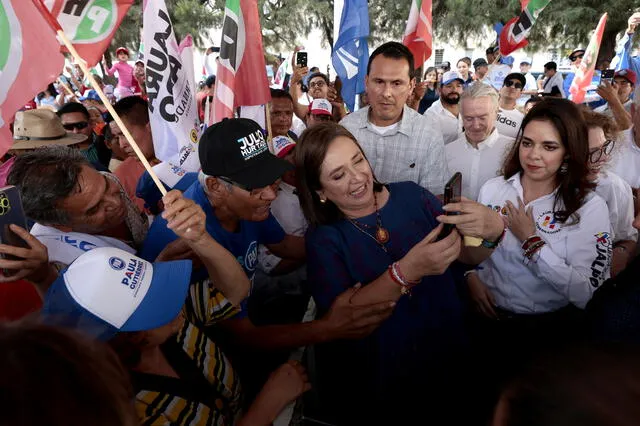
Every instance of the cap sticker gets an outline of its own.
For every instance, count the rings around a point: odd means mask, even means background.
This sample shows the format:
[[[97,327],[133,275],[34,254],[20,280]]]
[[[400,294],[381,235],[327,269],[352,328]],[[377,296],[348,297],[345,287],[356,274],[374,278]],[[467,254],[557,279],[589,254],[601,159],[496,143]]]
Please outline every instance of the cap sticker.
[[[268,147],[264,135],[261,130],[257,130],[245,137],[238,139],[236,143],[240,144],[240,149],[244,160],[246,161],[268,150]]]

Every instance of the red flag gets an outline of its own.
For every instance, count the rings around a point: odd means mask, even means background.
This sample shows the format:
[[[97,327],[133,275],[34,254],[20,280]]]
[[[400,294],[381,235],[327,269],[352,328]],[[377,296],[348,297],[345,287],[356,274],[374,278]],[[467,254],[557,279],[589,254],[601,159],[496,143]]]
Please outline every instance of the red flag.
[[[432,0],[413,0],[412,3],[409,17],[403,38],[403,44],[407,46],[414,56],[415,69],[420,68],[432,54]]]
[[[220,121],[226,117],[233,117],[233,109],[237,106],[247,106],[267,104],[271,100],[263,53],[262,37],[257,6],[257,0],[226,0],[225,14],[219,61],[217,69],[216,90],[214,105],[214,122]]]
[[[506,56],[518,49],[525,47],[528,43],[527,38],[540,13],[548,4],[552,0],[521,0],[522,11],[520,15],[512,19],[505,24],[500,34],[499,40],[500,54]]]
[[[85,0],[81,1],[73,0],[44,0],[45,6],[50,10],[52,15],[58,22],[82,58],[87,62],[89,67],[95,66],[108,47],[123,18],[132,4],[134,0]]]
[[[601,18],[585,52],[584,57],[578,69],[570,87],[571,99],[574,103],[583,103],[587,89],[591,84],[595,68],[600,46],[607,21],[608,14],[606,12]]]
[[[54,82],[61,72],[64,66],[64,58],[59,52],[59,43],[43,17],[31,1],[19,0],[0,0],[0,155],[4,155],[11,146],[13,142],[12,136],[9,130],[9,124],[13,119],[14,114],[38,93],[44,90],[49,83]]]

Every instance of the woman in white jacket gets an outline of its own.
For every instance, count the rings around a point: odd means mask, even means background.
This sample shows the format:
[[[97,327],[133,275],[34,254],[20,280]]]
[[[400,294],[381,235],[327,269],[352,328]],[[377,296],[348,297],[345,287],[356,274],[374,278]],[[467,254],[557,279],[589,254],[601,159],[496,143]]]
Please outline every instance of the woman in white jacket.
[[[524,119],[513,149],[504,163],[504,175],[488,181],[481,189],[478,200],[503,214],[506,230],[505,238],[488,260],[466,275],[471,297],[482,316],[488,318],[486,331],[501,346],[507,343],[514,349],[533,350],[576,337],[575,319],[590,299],[594,291],[608,278],[613,245],[608,211],[605,201],[592,191],[594,185],[588,181],[588,128],[575,104],[565,100],[550,98],[536,105]]]

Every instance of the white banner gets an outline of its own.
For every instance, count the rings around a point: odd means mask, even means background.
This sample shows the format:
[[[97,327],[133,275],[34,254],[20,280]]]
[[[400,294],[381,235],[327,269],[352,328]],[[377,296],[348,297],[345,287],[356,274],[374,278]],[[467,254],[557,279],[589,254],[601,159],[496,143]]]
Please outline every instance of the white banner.
[[[154,168],[163,182],[171,186],[176,182],[175,178],[185,172],[198,172],[200,168],[197,145],[199,138],[199,123],[195,97],[195,82],[193,64],[193,50],[191,36],[187,36],[178,47],[176,39],[164,0],[146,1],[143,18],[144,25],[143,29],[144,59],[146,70],[146,78],[145,83],[149,100],[150,121],[156,157],[167,164],[160,164]]]

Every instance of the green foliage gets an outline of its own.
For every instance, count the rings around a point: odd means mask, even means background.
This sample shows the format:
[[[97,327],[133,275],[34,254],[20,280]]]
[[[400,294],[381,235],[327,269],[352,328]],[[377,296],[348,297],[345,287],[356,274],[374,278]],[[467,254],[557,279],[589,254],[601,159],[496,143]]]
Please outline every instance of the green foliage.
[[[208,2],[203,2],[199,0],[165,0],[178,42],[187,34],[191,34],[194,40],[195,45],[199,47],[206,47],[208,31],[212,28],[221,26],[225,8],[216,8]],[[137,0],[131,7],[128,13],[123,20],[111,43],[111,51],[120,46],[125,46],[136,52],[140,42],[142,27],[142,0]]]

